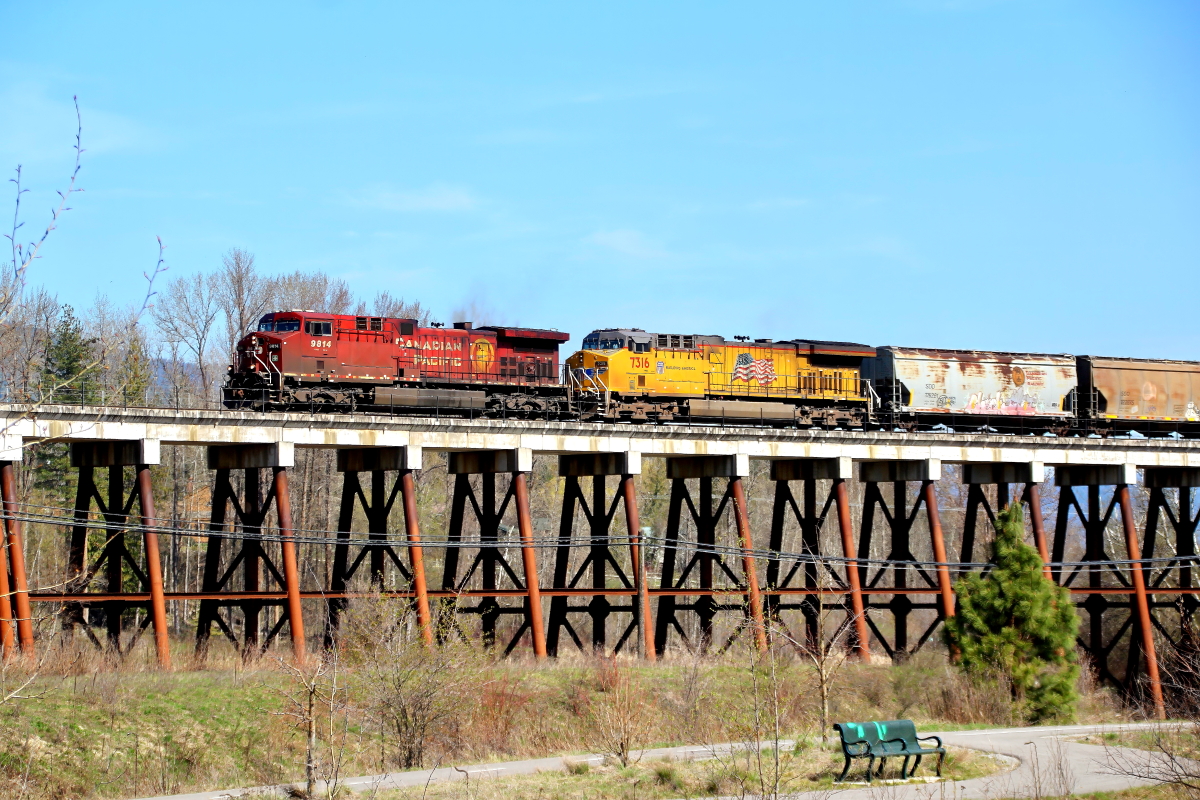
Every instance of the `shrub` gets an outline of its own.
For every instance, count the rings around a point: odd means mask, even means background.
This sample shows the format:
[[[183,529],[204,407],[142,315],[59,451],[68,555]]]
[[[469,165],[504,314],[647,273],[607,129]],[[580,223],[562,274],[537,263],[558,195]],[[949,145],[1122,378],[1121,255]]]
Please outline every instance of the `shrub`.
[[[945,621],[945,640],[957,657],[957,665],[975,680],[1000,682],[1007,687],[1022,717],[1032,722],[1073,717],[1078,695],[1076,684],[1080,673],[1074,649],[1078,620],[1066,589],[1057,586],[1043,575],[1043,564],[1036,550],[1023,542],[1024,522],[1020,505],[1012,505],[997,515],[991,569],[986,575],[969,575],[956,584],[960,607],[958,615]]]

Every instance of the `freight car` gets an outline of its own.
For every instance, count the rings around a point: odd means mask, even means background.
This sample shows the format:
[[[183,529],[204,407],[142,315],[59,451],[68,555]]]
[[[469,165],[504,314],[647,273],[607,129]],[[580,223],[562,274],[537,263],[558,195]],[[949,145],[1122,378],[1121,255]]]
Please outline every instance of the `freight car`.
[[[1079,381],[1077,417],[1105,426],[1129,427],[1129,423],[1136,421],[1136,429],[1149,432],[1178,430],[1180,422],[1187,424],[1200,422],[1200,363],[1196,362],[1081,356],[1077,358]]]
[[[256,330],[238,342],[236,363],[230,367],[223,398],[228,407],[268,410],[293,408],[347,410],[365,407],[394,410],[501,411],[523,414],[559,414],[564,397],[559,378],[558,348],[570,335],[552,330],[499,326],[474,328],[470,322],[455,323],[453,328],[419,326],[417,320],[326,314],[309,311],[287,311],[263,315]]]
[[[767,339],[729,341],[717,335],[647,333],[640,329],[611,329],[591,332],[583,339],[583,349],[566,359],[571,408],[583,419],[670,421],[683,417],[693,420],[860,427],[870,420],[870,397],[860,371],[863,358],[875,355],[873,348],[853,343],[801,340],[774,341]]]
[[[878,347],[873,358],[864,360],[864,374],[871,383],[879,399],[878,417],[901,427],[962,426],[1000,430],[1042,428],[1066,431],[1073,416],[1072,407],[1078,384],[1075,356],[894,347]]]

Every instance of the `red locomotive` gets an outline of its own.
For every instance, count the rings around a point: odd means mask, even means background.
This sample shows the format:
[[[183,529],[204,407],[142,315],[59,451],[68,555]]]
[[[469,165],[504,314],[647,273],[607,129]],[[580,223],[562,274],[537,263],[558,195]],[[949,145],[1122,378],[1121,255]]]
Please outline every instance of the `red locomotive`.
[[[369,405],[382,409],[451,409],[463,411],[508,411],[542,414],[555,412],[562,394],[557,348],[570,337],[558,331],[500,326],[473,328],[470,322],[456,322],[452,328],[420,326],[416,320],[329,314],[306,311],[287,311],[263,315],[256,330],[238,342],[237,362],[230,367],[224,398],[227,406],[259,409],[318,408],[345,410]]]

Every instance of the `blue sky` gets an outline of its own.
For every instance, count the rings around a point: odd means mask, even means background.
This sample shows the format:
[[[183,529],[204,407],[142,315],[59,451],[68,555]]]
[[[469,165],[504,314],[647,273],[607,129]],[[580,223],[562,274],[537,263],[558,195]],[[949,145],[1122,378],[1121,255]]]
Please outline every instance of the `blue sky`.
[[[603,326],[780,338],[829,338],[881,343],[1200,359],[1200,6],[1186,2],[876,2],[872,3],[397,3],[0,4],[0,165],[25,167],[31,227],[40,222],[70,167],[74,94],[79,94],[86,131],[81,195],[31,276],[77,306],[88,306],[98,291],[132,304],[163,236],[173,275],[212,268],[230,246],[248,248],[267,272],[324,269],[366,296],[382,289],[430,304],[442,320],[471,305],[483,319],[585,332]]]

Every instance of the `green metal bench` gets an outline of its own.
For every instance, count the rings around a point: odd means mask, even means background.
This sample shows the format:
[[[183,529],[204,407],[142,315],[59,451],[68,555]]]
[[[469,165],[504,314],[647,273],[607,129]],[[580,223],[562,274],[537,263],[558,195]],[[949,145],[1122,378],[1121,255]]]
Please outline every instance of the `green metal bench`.
[[[854,723],[837,723],[833,727],[840,734],[845,766],[837,782],[845,781],[854,758],[868,758],[867,781],[871,781],[874,775],[882,773],[888,757],[904,757],[901,776],[905,780],[915,773],[925,755],[938,755],[936,771],[940,778],[946,751],[940,738],[936,736],[918,737],[915,726],[911,720],[893,720],[889,721]],[[936,741],[936,747],[925,747],[921,741]],[[879,759],[879,770],[875,771],[875,760]],[[910,770],[909,759],[915,759]]]

